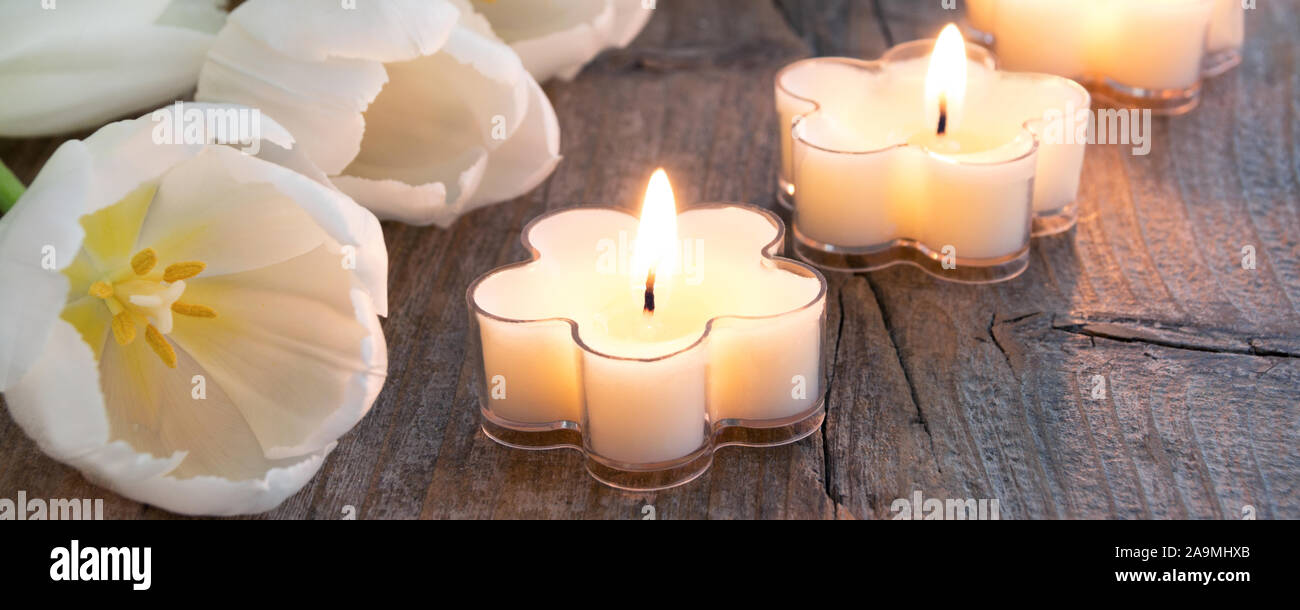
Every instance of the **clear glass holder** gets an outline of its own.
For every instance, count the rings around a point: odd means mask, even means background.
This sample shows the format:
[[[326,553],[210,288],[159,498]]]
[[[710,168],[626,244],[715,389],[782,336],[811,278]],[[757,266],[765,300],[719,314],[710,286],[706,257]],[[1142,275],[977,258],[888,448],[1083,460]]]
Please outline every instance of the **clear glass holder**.
[[[1199,80],[1193,85],[1184,89],[1146,89],[1128,86],[1109,78],[1102,78],[1083,81],[1089,89],[1097,98],[1108,102],[1116,107],[1144,110],[1151,110],[1153,115],[1162,116],[1179,116],[1189,113],[1199,106],[1201,100],[1202,82]]]
[[[1213,78],[1222,75],[1236,67],[1242,63],[1243,59],[1241,54],[1240,47],[1236,47],[1218,51],[1207,55],[1204,63],[1203,72],[1203,78]]]
[[[800,234],[796,225],[794,245],[797,256],[807,262],[825,270],[851,273],[875,271],[897,265],[911,265],[936,278],[956,283],[973,284],[986,284],[1008,281],[1019,276],[1028,268],[1030,248],[1027,242],[1020,250],[1008,255],[987,259],[969,259],[957,257],[946,267],[943,254],[914,239],[900,238],[878,246],[861,248],[846,248],[818,242]]]
[[[778,182],[776,192],[776,200],[780,206],[789,211],[793,211],[795,206],[795,188],[793,184],[788,181],[782,176],[778,176]]]
[[[1078,205],[1074,201],[1055,210],[1035,211],[1032,219],[1031,236],[1035,238],[1050,236],[1066,232],[1075,227],[1077,223],[1078,213]]]
[[[652,491],[666,489],[686,484],[704,474],[711,466],[714,453],[720,448],[732,446],[760,448],[782,446],[800,441],[820,429],[825,417],[824,394],[819,396],[813,408],[791,417],[771,420],[749,420],[733,419],[721,420],[713,425],[706,445],[681,458],[662,462],[635,464],[606,459],[588,449],[583,441],[581,426],[575,422],[565,421],[542,424],[509,421],[498,417],[487,407],[481,406],[481,429],[487,437],[502,445],[516,449],[533,450],[572,449],[584,454],[586,469],[593,478],[612,487],[629,491]]]
[[[550,255],[534,247],[534,233],[545,223],[563,222],[564,216],[595,212],[632,216],[618,208],[585,207],[556,210],[533,219],[520,236],[531,259],[499,268],[479,277],[465,292],[470,317],[469,352],[476,362],[473,373],[483,434],[504,446],[529,450],[573,449],[583,453],[588,474],[605,485],[631,491],[653,491],[685,484],[707,471],[717,450],[726,446],[771,447],[797,442],[819,429],[825,417],[825,365],[822,355],[825,340],[827,281],[814,267],[778,256],[784,244],[785,226],[773,212],[742,204],[719,203],[695,206],[678,215],[679,223],[695,210],[726,210],[752,214],[753,224],[733,226],[737,232],[761,223],[772,237],[757,254],[766,273],[791,274],[813,297],[801,306],[764,315],[710,317],[696,340],[672,354],[643,358],[604,354],[583,339],[578,321],[568,317],[533,318],[500,316],[482,302],[494,302],[479,291],[500,274],[517,272]],[[699,422],[703,443],[665,459],[629,462],[598,450],[595,435],[610,431],[609,413],[652,422],[686,413],[686,431]],[[674,384],[670,399],[611,402],[610,388],[632,388],[622,380],[635,380],[643,392]],[[494,397],[494,381],[507,367],[501,359],[508,359],[522,378],[510,391],[525,393],[507,408]],[[488,291],[511,301],[530,298],[527,288],[506,275]],[[653,447],[682,443],[647,436],[658,426],[625,427]],[[806,376],[806,392],[796,398],[784,381]],[[536,243],[574,243],[573,232],[558,239],[554,233]],[[600,424],[593,426],[593,410],[603,414]],[[488,340],[494,344],[491,358],[483,347]],[[555,366],[571,358],[576,367]],[[541,421],[522,421],[521,412]],[[567,388],[569,400],[556,400]],[[542,377],[532,374],[538,371],[555,371]],[[662,428],[682,432],[682,426]],[[789,395],[777,398],[777,389]]]
[[[1091,94],[1076,82],[1056,75],[1000,72],[990,51],[968,44],[967,57],[988,72],[979,81],[986,99],[998,99],[996,87],[1004,87],[1019,103],[1003,109],[997,134],[1007,140],[993,149],[966,155],[945,155],[909,141],[861,138],[843,128],[852,120],[838,114],[861,108],[877,108],[884,120],[912,120],[887,114],[890,89],[873,88],[864,83],[908,82],[911,72],[896,74],[893,70],[911,70],[934,49],[933,39],[895,45],[876,62],[844,58],[817,58],[797,61],[777,73],[775,88],[779,115],[793,115],[787,143],[782,142],[783,169],[778,177],[778,202],[793,202],[793,248],[798,258],[825,270],[860,273],[905,263],[946,281],[981,284],[1012,280],[1027,269],[1030,238],[1066,232],[1077,223],[1076,196],[1087,141],[1047,138],[1048,111],[1059,111],[1059,116],[1091,108]],[[830,97],[840,90],[873,90],[872,97]],[[864,79],[861,88],[843,85],[851,79]]]

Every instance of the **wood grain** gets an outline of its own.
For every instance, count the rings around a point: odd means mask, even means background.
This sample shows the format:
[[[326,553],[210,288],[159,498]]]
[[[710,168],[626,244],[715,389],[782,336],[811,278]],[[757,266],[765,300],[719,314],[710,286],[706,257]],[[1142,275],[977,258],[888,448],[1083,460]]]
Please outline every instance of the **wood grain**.
[[[641,506],[652,502],[659,518],[890,518],[890,502],[919,490],[928,498],[998,498],[1003,518],[1241,518],[1243,505],[1254,505],[1260,518],[1300,518],[1300,125],[1299,14],[1296,0],[1269,1],[1248,12],[1249,43],[1242,67],[1208,84],[1202,106],[1188,117],[1155,120],[1151,155],[1133,156],[1121,146],[1090,146],[1085,163],[1079,227],[1068,234],[1034,241],[1030,271],[1012,282],[985,288],[945,284],[909,268],[830,277],[829,412],[822,432],[795,445],[773,449],[723,449],[709,474],[679,489],[651,494],[618,493],[589,479],[576,452],[522,452],[498,446],[480,433],[466,350],[465,288],[479,273],[525,257],[517,236],[526,221],[547,210],[586,202],[633,206],[651,169],[667,167],[682,201],[744,201],[769,206],[778,161],[771,78],[780,65],[812,54],[874,57],[894,43],[933,34],[956,15],[929,1],[661,0],[655,17],[630,49],[605,54],[572,82],[546,86],[562,123],[564,160],[546,184],[518,200],[472,213],[448,230],[385,225],[390,256],[389,381],[371,413],[347,436],[304,490],[261,518],[339,518],[345,505],[357,506],[359,518],[641,518]],[[109,518],[173,517],[93,487],[74,471],[43,456],[8,417],[0,418],[0,496],[104,497]],[[0,159],[29,181],[61,140],[0,140]],[[1249,244],[1257,251],[1258,269],[1241,269],[1241,249]],[[1104,383],[1105,397],[1093,398],[1097,375]]]

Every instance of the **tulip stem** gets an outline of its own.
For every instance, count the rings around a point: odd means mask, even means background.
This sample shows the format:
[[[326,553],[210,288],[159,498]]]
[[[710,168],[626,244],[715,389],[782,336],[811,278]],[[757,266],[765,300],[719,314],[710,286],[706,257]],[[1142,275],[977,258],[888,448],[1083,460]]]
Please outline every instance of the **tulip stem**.
[[[13,173],[5,166],[4,161],[0,161],[0,213],[8,212],[14,203],[18,203],[19,196],[22,196],[22,192],[27,190]]]
[[[21,181],[0,160],[0,214],[7,213],[26,190]]]

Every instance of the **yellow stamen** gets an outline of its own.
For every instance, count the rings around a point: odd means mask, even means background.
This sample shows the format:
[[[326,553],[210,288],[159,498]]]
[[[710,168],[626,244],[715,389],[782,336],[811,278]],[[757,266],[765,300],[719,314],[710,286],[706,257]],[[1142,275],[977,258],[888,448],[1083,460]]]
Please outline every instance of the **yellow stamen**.
[[[201,273],[206,268],[206,264],[200,261],[189,261],[171,264],[165,269],[163,280],[168,283],[173,283],[177,281],[188,279]]]
[[[217,313],[212,308],[202,305],[185,303],[177,301],[171,305],[171,310],[175,313],[186,316],[204,318],[217,318]]]
[[[161,332],[150,323],[146,330],[146,340],[148,344],[168,368],[177,368],[177,357],[173,348],[167,341]]]
[[[157,264],[157,253],[151,248],[146,248],[133,256],[130,262],[132,269],[136,275],[141,276],[148,274]]]
[[[128,312],[123,311],[113,316],[111,326],[114,337],[118,344],[124,346],[131,344],[135,338],[136,334],[135,325]]]
[[[88,294],[101,299],[106,299],[112,297],[114,292],[112,285],[102,281],[96,281],[89,289]]]

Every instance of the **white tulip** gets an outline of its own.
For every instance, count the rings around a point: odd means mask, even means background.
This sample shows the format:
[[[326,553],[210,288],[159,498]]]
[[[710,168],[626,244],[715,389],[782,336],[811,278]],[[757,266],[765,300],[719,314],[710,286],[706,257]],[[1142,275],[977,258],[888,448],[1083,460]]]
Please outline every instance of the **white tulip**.
[[[369,0],[354,2],[321,2],[317,0],[248,0],[235,10],[214,44],[199,79],[198,100],[232,102],[258,108],[281,122],[295,135],[304,151],[338,187],[381,217],[416,224],[436,224],[445,227],[471,209],[521,196],[546,178],[559,160],[559,127],[550,102],[510,47],[495,37],[482,19],[461,0]]]
[[[5,0],[0,6],[0,137],[27,137],[49,135],[91,128],[130,113],[152,108],[193,91],[202,62],[215,34],[225,20],[224,0]]]
[[[295,151],[289,133],[269,119],[261,119],[259,157],[209,142],[212,132],[162,132],[155,116],[109,124],[83,141],[69,140],[58,149],[14,208],[0,219],[0,386],[12,417],[46,453],[125,496],[179,513],[220,515],[261,512],[274,507],[309,481],[336,443],[370,408],[386,377],[387,352],[377,316],[386,315],[386,250],[377,218],[336,190]],[[185,114],[223,112],[233,108],[191,104]]]
[[[637,36],[652,15],[654,2],[646,0],[474,0],[474,7],[489,20],[494,31],[514,48],[531,74],[540,82],[558,77],[563,80],[571,80],[598,54],[607,49],[625,47]]]

